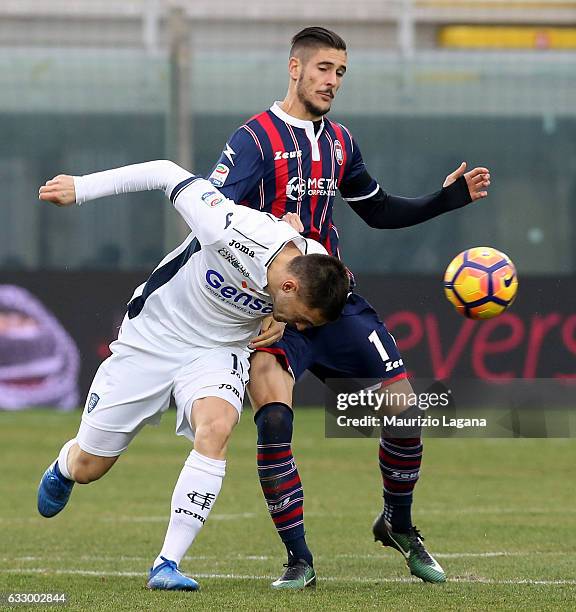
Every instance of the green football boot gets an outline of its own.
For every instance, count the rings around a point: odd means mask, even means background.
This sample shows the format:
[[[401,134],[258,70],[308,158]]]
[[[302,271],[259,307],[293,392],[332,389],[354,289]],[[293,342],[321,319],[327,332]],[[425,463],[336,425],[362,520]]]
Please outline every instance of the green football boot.
[[[426,582],[435,583],[442,583],[446,581],[446,575],[443,569],[426,549],[423,544],[424,539],[416,528],[412,527],[408,533],[396,533],[392,532],[390,524],[385,521],[383,513],[374,522],[372,530],[374,535],[375,541],[380,541],[384,546],[388,546],[396,549],[403,555],[410,570],[411,574]]]
[[[289,563],[285,564],[286,570],[282,576],[272,583],[272,588],[277,589],[289,589],[302,590],[311,587],[315,587],[316,583],[316,575],[314,569],[304,560],[290,560]]]

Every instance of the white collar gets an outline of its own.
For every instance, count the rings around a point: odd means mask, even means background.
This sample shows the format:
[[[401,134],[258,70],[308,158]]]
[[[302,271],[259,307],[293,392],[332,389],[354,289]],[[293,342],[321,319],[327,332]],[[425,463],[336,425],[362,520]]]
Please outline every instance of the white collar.
[[[311,130],[314,135],[314,122],[307,120],[299,119],[290,115],[281,109],[283,108],[280,107],[281,101],[277,101],[270,107],[270,111],[283,121],[295,127]],[[322,118],[320,130],[318,131],[318,135],[321,133],[324,127],[324,118]]]

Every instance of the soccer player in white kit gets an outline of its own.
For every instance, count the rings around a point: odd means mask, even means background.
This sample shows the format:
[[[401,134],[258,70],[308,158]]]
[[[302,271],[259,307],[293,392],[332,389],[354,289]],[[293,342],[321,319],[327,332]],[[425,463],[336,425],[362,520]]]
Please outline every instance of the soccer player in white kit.
[[[273,314],[276,321],[295,325],[299,330],[338,319],[345,302],[349,284],[345,267],[317,242],[301,237],[296,229],[266,213],[233,204],[210,183],[167,161],[154,161],[79,177],[60,175],[40,188],[40,199],[64,206],[127,192],[162,189],[193,231],[186,240],[161,261],[146,282],[135,290],[117,338],[110,346],[112,354],[99,368],[89,391],[77,436],[64,445],[57,458],[45,472],[38,491],[38,512],[51,518],[65,507],[75,482],[85,484],[98,479],[106,473],[144,425],[158,423],[173,393],[177,409],[176,433],[194,441],[194,448],[185,462],[173,493],[170,519],[164,544],[149,573],[148,588],[171,590],[197,590],[199,583],[179,572],[178,565],[205,522],[218,495],[225,472],[227,443],[240,415],[249,368],[249,342],[254,339],[264,318]]]

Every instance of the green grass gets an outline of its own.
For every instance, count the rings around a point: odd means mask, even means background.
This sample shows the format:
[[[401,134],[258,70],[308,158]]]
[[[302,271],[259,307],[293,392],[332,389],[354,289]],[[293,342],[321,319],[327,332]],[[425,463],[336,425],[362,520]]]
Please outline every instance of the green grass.
[[[414,519],[452,580],[436,587],[410,579],[400,554],[373,543],[369,526],[382,505],[376,440],[325,440],[321,410],[300,410],[297,414],[294,447],[306,493],[306,527],[319,579],[316,591],[289,593],[272,591],[268,584],[281,573],[285,555],[266,510],[256,476],[254,452],[255,430],[249,414],[245,414],[231,442],[226,481],[212,515],[181,567],[201,582],[202,592],[188,594],[149,592],[143,587],[148,567],[160,549],[168,516],[171,490],[190,447],[173,433],[173,413],[167,414],[161,427],[145,429],[105,479],[89,486],[76,486],[68,509],[52,520],[41,519],[36,512],[36,486],[45,467],[56,455],[62,443],[75,434],[80,416],[44,412],[0,413],[0,532],[0,592],[67,592],[70,610],[147,610],[180,609],[217,610],[340,610],[363,609],[398,610],[540,610],[573,609],[576,598],[574,539],[576,528],[574,473],[576,446],[573,440],[426,440],[423,475],[417,489]]]

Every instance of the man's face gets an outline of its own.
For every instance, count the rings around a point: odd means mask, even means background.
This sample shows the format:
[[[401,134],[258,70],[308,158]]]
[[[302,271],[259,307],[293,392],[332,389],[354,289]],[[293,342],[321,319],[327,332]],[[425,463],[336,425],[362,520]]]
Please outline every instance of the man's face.
[[[319,118],[330,111],[332,102],[341,84],[344,75],[346,71],[347,55],[345,51],[328,48],[321,48],[304,51],[300,59],[296,88],[296,93],[300,102],[313,117]]]
[[[274,300],[273,315],[276,320],[280,322],[284,322],[295,326],[300,331],[309,328],[322,325],[327,322],[318,309],[309,308],[295,291],[286,292],[282,291]]]

